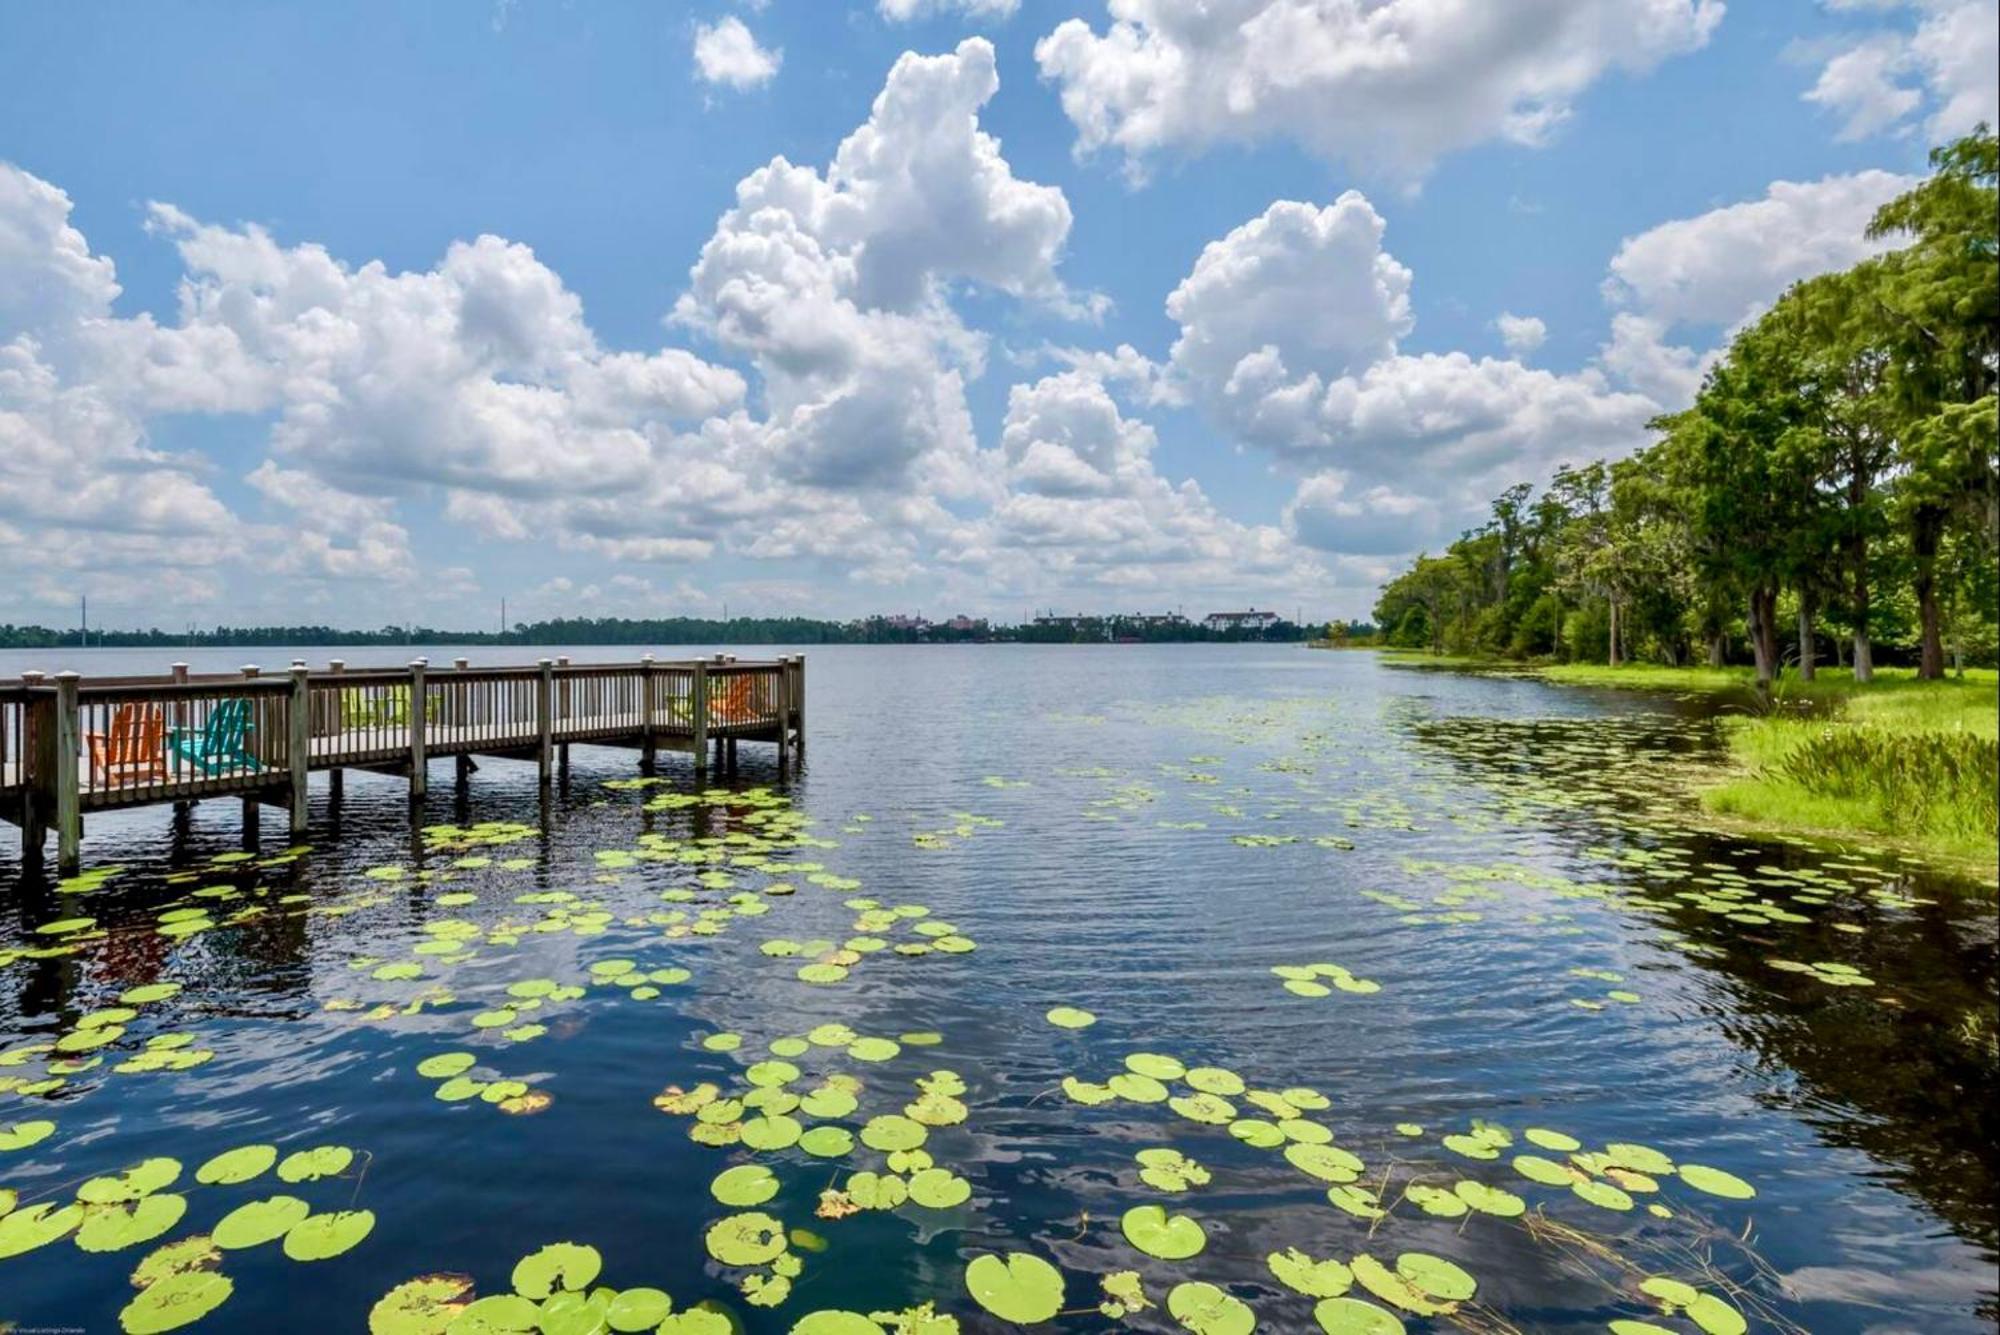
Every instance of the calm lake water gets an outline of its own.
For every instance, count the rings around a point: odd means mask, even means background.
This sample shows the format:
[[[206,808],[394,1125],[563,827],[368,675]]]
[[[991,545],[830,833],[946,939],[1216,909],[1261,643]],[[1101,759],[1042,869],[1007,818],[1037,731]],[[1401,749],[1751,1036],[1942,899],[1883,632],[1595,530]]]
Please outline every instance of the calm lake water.
[[[439,763],[421,824],[484,829],[485,840],[416,832],[402,779],[354,773],[337,815],[316,775],[309,850],[294,857],[275,808],[255,860],[239,860],[239,804],[208,802],[178,834],[165,808],[92,819],[83,889],[22,872],[11,826],[0,852],[0,1250],[13,1213],[69,1203],[87,1180],[165,1156],[179,1177],[132,1187],[186,1202],[157,1237],[90,1251],[70,1232],[0,1259],[0,1326],[114,1332],[139,1291],[126,1278],[147,1255],[277,1193],[322,1213],[371,1210],[373,1230],[330,1259],[292,1260],[279,1240],[226,1248],[208,1263],[231,1287],[194,1331],[366,1331],[376,1301],[402,1281],[446,1271],[502,1295],[519,1258],[556,1241],[596,1248],[604,1287],[664,1289],[679,1310],[712,1300],[749,1331],[782,1331],[822,1308],[882,1313],[933,1301],[969,1330],[1009,1329],[967,1296],[966,1263],[981,1253],[1031,1253],[1061,1270],[1065,1311],[1050,1328],[1177,1330],[1166,1295],[1183,1280],[1213,1284],[1250,1307],[1261,1330],[1315,1330],[1315,1299],[1281,1282],[1265,1258],[1295,1247],[1316,1260],[1425,1253],[1455,1261],[1478,1285],[1453,1313],[1399,1313],[1408,1330],[1604,1332],[1620,1319],[1711,1331],[1640,1292],[1647,1276],[1674,1277],[1742,1312],[1754,1331],[1947,1332],[1992,1329],[1996,1284],[1993,908],[1882,853],[1718,838],[1688,829],[1681,784],[1715,747],[1713,723],[1697,703],[1386,668],[1371,655],[1268,646],[810,648],[807,764],[781,784],[767,747],[745,745],[741,773],[699,803],[683,756],[641,788],[634,753],[576,747],[569,784],[541,810],[532,764],[485,760],[462,796]],[[816,1218],[824,1192],[891,1169],[885,1149],[785,1145],[802,1128],[863,1126],[916,1102],[939,1200]],[[351,1147],[354,1161],[322,1180],[196,1181],[209,1157],[250,1144]],[[290,652],[0,654],[0,674],[72,665],[89,674],[285,663]],[[806,1231],[750,1266],[711,1257],[710,1226],[750,1210]],[[1149,1203],[1194,1220],[1206,1242],[1194,1257],[1160,1259],[1129,1241],[1120,1217]],[[723,1169],[753,1162],[776,1174],[770,1199],[725,1206],[709,1187]],[[1115,1322],[1097,1310],[1102,1276],[1137,1270],[1153,1307]],[[1171,1148],[1208,1170],[1205,1183],[1142,1182],[1136,1152]],[[660,1111],[654,1096],[707,1081],[730,1115]],[[305,652],[365,664],[454,656],[437,648]],[[99,1221],[96,1246],[148,1232],[145,1212]],[[52,1134],[8,1150],[8,1128],[46,1119]],[[549,1330],[602,1330],[592,1313],[550,1314]],[[179,1279],[183,1316],[221,1291]],[[1163,1082],[1112,1080],[1132,1053]],[[906,1144],[911,1123],[880,1123],[868,1140]],[[120,996],[158,982],[181,991],[121,1007]],[[1055,1006],[1095,1014],[1083,1029],[1048,1022]],[[1379,1276],[1347,1296],[1393,1307]]]

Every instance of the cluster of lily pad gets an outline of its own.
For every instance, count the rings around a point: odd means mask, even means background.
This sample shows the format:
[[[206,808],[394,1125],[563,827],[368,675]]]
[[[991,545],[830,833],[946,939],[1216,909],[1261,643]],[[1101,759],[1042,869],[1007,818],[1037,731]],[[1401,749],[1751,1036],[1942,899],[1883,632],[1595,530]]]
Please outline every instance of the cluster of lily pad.
[[[873,899],[855,898],[844,901],[844,906],[856,912],[852,927],[855,934],[843,940],[772,938],[759,947],[764,956],[786,959],[801,958],[807,961],[797,967],[796,975],[801,982],[824,985],[843,982],[867,956],[885,953],[905,957],[920,957],[934,953],[959,954],[972,952],[977,944],[948,922],[930,917],[930,908],[920,904],[886,906]],[[910,935],[904,940],[892,941],[888,934],[905,927]]]
[[[219,1269],[225,1253],[278,1243],[286,1256],[295,1262],[316,1262],[342,1255],[364,1241],[375,1225],[373,1211],[352,1208],[318,1211],[302,1197],[280,1192],[233,1207],[202,1232],[154,1248],[130,1274],[136,1293],[119,1314],[126,1335],[154,1335],[190,1324],[213,1311],[232,1295],[235,1283]],[[183,1163],[170,1157],[152,1157],[115,1173],[82,1181],[69,1203],[46,1200],[21,1206],[14,1192],[0,1189],[0,1260],[25,1254],[68,1237],[81,1252],[118,1252],[156,1240],[176,1227],[190,1210],[189,1194],[167,1190],[181,1182]],[[268,1174],[294,1187],[346,1175],[356,1156],[348,1146],[326,1145],[284,1154],[274,1145],[252,1143],[215,1155],[195,1169],[194,1183],[215,1189],[247,1184]],[[28,1143],[47,1138],[45,1130]]]
[[[508,1332],[655,1332],[659,1335],[729,1335],[736,1327],[727,1311],[708,1301],[676,1311],[674,1301],[663,1289],[642,1286],[620,1289],[596,1283],[604,1265],[596,1247],[572,1242],[556,1242],[524,1255],[512,1269],[508,1290],[481,1295],[471,1275],[437,1272],[408,1279],[389,1290],[370,1308],[369,1335],[504,1335]]]
[[[1327,961],[1304,965],[1276,965],[1270,971],[1282,980],[1285,990],[1295,995],[1311,998],[1322,998],[1332,995],[1334,990],[1360,995],[1374,994],[1381,990],[1380,982],[1357,976],[1341,965]]]

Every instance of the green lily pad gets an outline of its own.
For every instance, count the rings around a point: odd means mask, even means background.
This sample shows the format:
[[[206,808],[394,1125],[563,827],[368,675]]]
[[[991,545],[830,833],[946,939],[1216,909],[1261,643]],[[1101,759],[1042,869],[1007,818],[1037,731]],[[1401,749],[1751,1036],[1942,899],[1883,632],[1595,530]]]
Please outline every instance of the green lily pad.
[[[1422,1316],[1440,1315],[1451,1310],[1453,1303],[1433,1299],[1428,1293],[1369,1254],[1363,1253],[1353,1258],[1351,1265],[1356,1281],[1377,1298],[1405,1311]]]
[[[1697,1164],[1683,1164],[1678,1169],[1679,1176],[1690,1186],[1705,1193],[1729,1199],[1750,1199],[1756,1195],[1755,1189],[1750,1183],[1724,1170]]]
[[[776,1176],[769,1168],[759,1164],[743,1164],[726,1169],[710,1183],[711,1194],[721,1203],[732,1208],[741,1208],[762,1204],[777,1194],[780,1185]]]
[[[278,1195],[239,1206],[223,1217],[210,1232],[216,1247],[232,1250],[258,1246],[281,1237],[311,1213],[309,1203],[296,1197]]]
[[[1296,1167],[1319,1180],[1335,1183],[1347,1183],[1355,1181],[1359,1177],[1365,1166],[1359,1158],[1347,1150],[1328,1144],[1295,1143],[1288,1144],[1284,1152],[1286,1159]]]
[[[376,1217],[370,1209],[314,1214],[294,1225],[285,1235],[284,1252],[289,1259],[302,1262],[328,1259],[342,1254],[359,1244],[373,1229]]]
[[[549,1244],[522,1258],[512,1270],[511,1281],[516,1292],[526,1298],[540,1300],[558,1291],[585,1291],[601,1271],[602,1259],[595,1247],[567,1242]]]
[[[1344,1297],[1324,1299],[1315,1306],[1314,1316],[1324,1335],[1405,1335],[1405,1324],[1391,1312],[1362,1300]]]
[[[934,1209],[946,1209],[962,1204],[970,1198],[972,1189],[969,1181],[943,1168],[934,1167],[924,1169],[911,1176],[908,1186],[909,1199],[917,1205]]]
[[[474,1287],[471,1277],[460,1274],[439,1273],[417,1277],[397,1285],[376,1302],[369,1312],[369,1335],[443,1335],[454,1319],[466,1306]]]
[[[884,1328],[870,1317],[850,1311],[835,1309],[823,1309],[806,1315],[791,1327],[791,1335],[884,1335]]]
[[[295,1184],[340,1175],[350,1166],[354,1152],[345,1146],[321,1146],[288,1155],[278,1166],[277,1173],[281,1180]]]
[[[49,1120],[31,1120],[9,1124],[0,1124],[0,1152],[25,1149],[39,1143],[56,1130],[56,1123]]]
[[[197,1182],[210,1185],[230,1185],[243,1183],[261,1175],[275,1164],[278,1153],[276,1147],[264,1144],[253,1144],[226,1151],[211,1158],[197,1169],[195,1176]]]
[[[671,1313],[672,1301],[668,1294],[656,1288],[640,1287],[621,1291],[610,1303],[605,1312],[605,1319],[611,1330],[619,1332],[635,1332],[653,1330]]]
[[[968,1291],[981,1306],[1004,1320],[1024,1326],[1050,1320],[1062,1308],[1065,1286],[1061,1271],[1041,1258],[1025,1253],[1011,1253],[1004,1256],[985,1254],[975,1257],[967,1267],[965,1280]]]
[[[416,1068],[417,1074],[426,1078],[441,1079],[461,1076],[476,1064],[477,1058],[472,1052],[455,1051],[436,1054],[419,1062]]]
[[[1096,1016],[1091,1012],[1079,1008],[1067,1006],[1059,1006],[1049,1010],[1045,1017],[1050,1024],[1067,1029],[1080,1029],[1088,1027],[1096,1022]]]
[[[1248,1305],[1213,1284],[1202,1282],[1182,1282],[1168,1292],[1166,1303],[1169,1313],[1186,1328],[1198,1335],[1249,1335],[1257,1327],[1254,1313]]]
[[[816,1157],[829,1158],[841,1157],[851,1151],[855,1143],[853,1134],[842,1126],[817,1126],[803,1133],[798,1142],[798,1147],[806,1153]]]
[[[910,1149],[923,1144],[928,1136],[928,1131],[923,1125],[909,1118],[896,1115],[883,1115],[872,1118],[861,1130],[860,1139],[864,1145],[882,1152]]]
[[[1296,1248],[1289,1248],[1281,1253],[1271,1253],[1267,1258],[1267,1264],[1273,1275],[1282,1283],[1304,1295],[1317,1298],[1337,1297],[1347,1292],[1353,1283],[1352,1270],[1338,1259],[1317,1260]]]
[[[213,1271],[191,1271],[167,1277],[142,1289],[120,1312],[121,1328],[129,1335],[157,1335],[192,1323],[212,1312],[232,1295],[233,1283],[227,1276]]]
[[[84,1220],[85,1207],[72,1203],[58,1206],[55,1202],[44,1202],[0,1216],[0,1259],[15,1256],[47,1244],[67,1235]]]
[[[1745,1318],[1733,1307],[1713,1294],[1703,1293],[1685,1307],[1684,1314],[1707,1335],[1745,1335],[1748,1328]]]
[[[1471,1274],[1447,1259],[1420,1252],[1404,1252],[1396,1258],[1396,1273],[1431,1297],[1443,1301],[1463,1301],[1471,1299],[1476,1290],[1476,1280]]]
[[[1576,1180],[1574,1173],[1565,1165],[1540,1156],[1523,1154],[1515,1157],[1512,1162],[1515,1170],[1523,1176],[1545,1185],[1566,1187]]]
[[[709,1255],[723,1264],[738,1266],[759,1266],[767,1264],[785,1251],[787,1243],[782,1223],[769,1215],[757,1212],[747,1212],[726,1217],[710,1227],[704,1237]]]
[[[1136,1074],[1145,1075],[1158,1080],[1174,1080],[1182,1078],[1186,1073],[1186,1066],[1179,1060],[1167,1055],[1143,1052],[1128,1055],[1125,1062],[1127,1069]]]
[[[804,1128],[795,1118],[780,1114],[751,1119],[744,1122],[741,1131],[741,1142],[752,1150],[773,1151],[788,1148],[800,1139]]]
[[[1121,1220],[1121,1228],[1127,1240],[1142,1252],[1165,1260],[1182,1260],[1200,1253],[1206,1245],[1206,1233],[1194,1218],[1185,1215],[1171,1216],[1158,1204],[1136,1206],[1125,1212]]]
[[[121,1204],[92,1206],[76,1231],[75,1242],[79,1249],[91,1252],[114,1251],[149,1241],[162,1235],[179,1222],[188,1207],[184,1196],[169,1193],[148,1195],[129,1205]]]
[[[1505,1218],[1518,1217],[1526,1211],[1525,1201],[1514,1193],[1473,1180],[1462,1180],[1454,1185],[1454,1193],[1470,1207],[1485,1213]]]

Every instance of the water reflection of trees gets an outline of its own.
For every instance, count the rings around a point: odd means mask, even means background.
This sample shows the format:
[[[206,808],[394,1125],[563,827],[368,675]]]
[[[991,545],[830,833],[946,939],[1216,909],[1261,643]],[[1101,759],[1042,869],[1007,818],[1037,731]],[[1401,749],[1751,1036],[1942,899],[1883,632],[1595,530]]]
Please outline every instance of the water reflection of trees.
[[[1606,862],[1593,865],[1591,877],[1646,892],[1646,920],[1674,929],[1659,941],[1709,978],[1723,1006],[1718,1023],[1727,1037],[1766,1064],[1792,1073],[1796,1083],[1763,1090],[1758,1097],[1809,1124],[1829,1145],[1862,1151],[1886,1166],[1893,1186],[1925,1203],[1957,1233],[1991,1253],[2000,1243],[2000,1102],[2000,1061],[1995,1052],[1995,1003],[2000,967],[1992,905],[1967,884],[1890,869],[1870,879],[1923,900],[1912,908],[1885,905],[1856,886],[1840,896],[1841,919],[1864,927],[1859,936],[1834,932],[1824,911],[1807,924],[1739,924],[1674,897],[1687,883]],[[1709,741],[1699,717],[1516,720],[1411,716],[1399,721],[1399,732],[1517,811],[1526,806],[1602,848],[1681,848],[1689,865],[1720,864],[1757,883],[1761,868],[1824,870],[1832,855],[1788,843],[1764,843],[1665,823],[1664,807],[1693,818],[1683,781],[1667,771],[1703,755]],[[1769,967],[1772,958],[1851,961],[1877,983],[1873,988],[1835,988]],[[1550,790],[1546,804],[1522,784]]]

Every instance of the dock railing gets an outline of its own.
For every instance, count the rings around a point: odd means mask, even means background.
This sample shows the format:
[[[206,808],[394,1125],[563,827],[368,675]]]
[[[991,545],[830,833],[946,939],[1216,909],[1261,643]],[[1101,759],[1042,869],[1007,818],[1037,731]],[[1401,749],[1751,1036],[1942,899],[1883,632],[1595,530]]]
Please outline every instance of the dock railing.
[[[709,746],[732,761],[738,740],[774,741],[782,770],[804,736],[804,657],[751,662],[719,656],[698,661],[579,664],[544,659],[531,666],[472,667],[466,659],[439,668],[420,658],[401,668],[352,668],[337,660],[318,672],[297,661],[280,675],[249,665],[234,673],[191,674],[179,663],[166,676],[83,679],[74,673],[25,674],[20,685],[0,686],[0,816],[22,825],[26,847],[37,856],[46,826],[55,825],[61,864],[74,867],[84,812],[234,794],[289,805],[294,829],[304,828],[308,772],[360,768],[408,774],[413,798],[423,796],[430,759],[479,753],[538,760],[544,784],[569,744],[638,745],[650,765],[658,748],[690,751],[698,774],[706,772]]]

